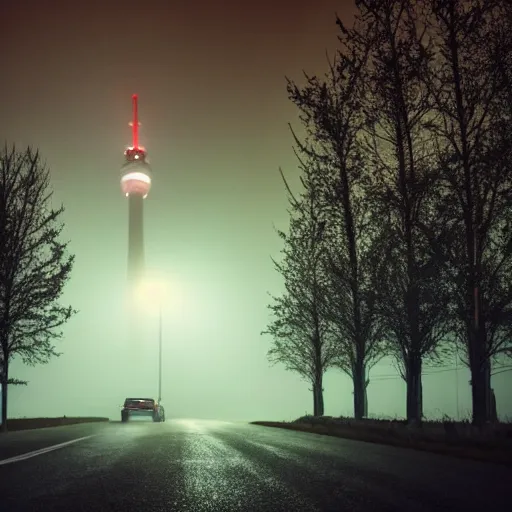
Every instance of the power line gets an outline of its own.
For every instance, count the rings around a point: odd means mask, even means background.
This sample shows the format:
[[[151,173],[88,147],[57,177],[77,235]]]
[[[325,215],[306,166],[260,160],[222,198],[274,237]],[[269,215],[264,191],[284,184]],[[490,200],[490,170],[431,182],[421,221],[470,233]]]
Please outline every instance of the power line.
[[[512,371],[512,367],[508,367],[507,369],[503,369],[502,371],[496,372],[490,375],[494,376],[499,374],[504,373],[511,371]]]
[[[453,372],[453,371],[458,372],[460,369],[456,363],[455,367],[441,369],[424,372],[422,372],[422,376],[426,376],[438,374],[438,373]],[[401,375],[393,374],[384,374],[380,375],[376,375],[371,377],[371,381],[382,380],[402,379]],[[496,372],[492,374],[492,376],[509,371],[512,371],[512,366],[500,365],[502,366],[495,366],[494,369],[502,369],[502,371]]]
[[[403,378],[399,375],[393,374],[386,374],[382,375],[376,375],[370,379],[373,380],[377,380],[394,379],[398,378],[402,379]],[[423,372],[422,371],[422,376],[426,376],[449,371],[453,371],[456,369],[454,368],[447,368],[443,369],[433,371]]]

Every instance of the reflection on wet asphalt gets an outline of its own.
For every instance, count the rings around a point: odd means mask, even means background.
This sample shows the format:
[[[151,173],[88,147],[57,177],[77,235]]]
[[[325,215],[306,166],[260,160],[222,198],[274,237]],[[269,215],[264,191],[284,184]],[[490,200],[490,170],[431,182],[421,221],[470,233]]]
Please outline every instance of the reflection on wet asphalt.
[[[92,424],[10,433],[0,438],[0,461],[14,457],[14,462],[0,466],[0,510],[8,512],[27,511],[188,511],[192,512],[267,511],[358,511],[509,510],[509,488],[512,481],[512,471],[504,467],[391,447],[239,423],[199,420],[174,420],[161,424],[141,420],[128,423]],[[17,456],[87,436],[92,436],[25,460],[16,460]]]

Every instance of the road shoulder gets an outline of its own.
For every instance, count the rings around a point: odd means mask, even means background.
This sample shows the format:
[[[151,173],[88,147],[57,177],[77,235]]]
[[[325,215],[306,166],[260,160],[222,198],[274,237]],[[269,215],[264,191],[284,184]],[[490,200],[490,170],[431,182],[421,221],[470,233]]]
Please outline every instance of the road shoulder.
[[[494,445],[484,446],[466,446],[422,439],[414,433],[408,437],[397,435],[396,431],[375,432],[355,427],[345,427],[337,425],[330,425],[323,423],[255,421],[250,424],[278,428],[323,435],[359,441],[412,449],[483,462],[490,462],[512,467],[512,450],[507,446]]]
[[[109,426],[109,422],[91,423],[93,422],[86,423],[45,428],[8,432],[0,435],[0,460],[6,459],[49,447],[84,437],[100,433]]]

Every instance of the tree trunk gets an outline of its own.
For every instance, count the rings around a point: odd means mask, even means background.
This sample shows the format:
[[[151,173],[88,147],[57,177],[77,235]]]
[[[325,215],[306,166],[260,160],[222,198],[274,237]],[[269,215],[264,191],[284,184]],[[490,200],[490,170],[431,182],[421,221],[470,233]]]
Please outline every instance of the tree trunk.
[[[318,412],[318,416],[323,416],[324,414],[324,407],[323,390],[322,383],[321,381],[317,388],[318,400],[317,398]]]
[[[366,401],[366,369],[363,361],[361,360],[355,363],[353,368],[354,404],[354,417],[356,420],[360,420],[366,416],[366,408],[367,410]]]
[[[7,409],[8,387],[8,368],[6,363],[4,370],[0,376],[2,396],[1,405],[2,417],[1,432],[7,432]]]
[[[408,357],[406,371],[406,384],[407,388],[406,392],[407,396],[406,403],[406,410],[407,420],[409,424],[421,424],[423,414],[422,405],[422,360],[420,355],[415,354]]]
[[[495,396],[494,389],[490,388],[490,401],[491,407],[490,416],[491,422],[495,424],[499,422],[497,411],[496,397]]]
[[[479,358],[480,360],[475,361],[471,366],[472,408],[473,406],[473,424],[481,428],[491,420],[491,402],[490,379],[490,361],[485,357],[483,361]]]
[[[324,416],[324,406],[322,381],[322,377],[319,377],[313,384],[313,388],[314,410],[314,416]]]
[[[365,381],[364,396],[364,417],[367,418],[368,416],[368,401],[367,392],[369,383],[369,379],[368,377]]]

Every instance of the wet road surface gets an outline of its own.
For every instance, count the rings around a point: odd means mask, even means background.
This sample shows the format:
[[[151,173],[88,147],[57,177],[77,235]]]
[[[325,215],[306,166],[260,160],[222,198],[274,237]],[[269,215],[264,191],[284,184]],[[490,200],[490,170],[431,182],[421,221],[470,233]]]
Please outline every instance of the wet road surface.
[[[196,512],[265,511],[307,512],[322,511],[474,511],[505,511],[511,508],[512,470],[500,466],[397,448],[247,424],[200,420],[169,420],[163,424],[139,420],[128,423],[88,424],[9,433],[0,437],[0,512],[35,511],[103,511],[107,512],[184,511]]]

